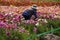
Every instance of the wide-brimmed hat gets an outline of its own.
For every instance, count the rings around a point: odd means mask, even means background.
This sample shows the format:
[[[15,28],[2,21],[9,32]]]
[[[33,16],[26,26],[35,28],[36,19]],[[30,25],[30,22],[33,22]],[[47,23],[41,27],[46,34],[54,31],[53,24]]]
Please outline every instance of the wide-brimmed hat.
[[[34,5],[30,8],[35,9],[37,8],[37,5]]]

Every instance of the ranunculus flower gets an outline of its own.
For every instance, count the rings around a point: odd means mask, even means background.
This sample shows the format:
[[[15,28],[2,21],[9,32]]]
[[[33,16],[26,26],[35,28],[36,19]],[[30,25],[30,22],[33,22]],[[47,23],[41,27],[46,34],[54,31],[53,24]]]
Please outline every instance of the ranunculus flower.
[[[10,34],[10,32],[6,32],[6,35],[9,36]]]
[[[4,16],[4,17],[8,17],[12,15],[8,14],[7,12]]]
[[[24,31],[25,33],[25,29],[24,28],[20,28],[19,32],[23,33]]]
[[[37,28],[35,26],[33,30],[35,33],[37,32]]]
[[[12,20],[12,21],[16,22],[20,22],[20,18],[22,18],[18,15],[15,15]]]
[[[17,24],[13,23],[14,24],[7,24],[6,28],[11,29],[16,29],[17,28]]]
[[[49,19],[49,15],[45,15],[47,16],[45,17]]]
[[[0,28],[3,28],[1,27],[5,28],[6,26],[6,22],[5,24],[2,20],[0,23]]]
[[[51,19],[54,18],[55,14],[51,13],[53,14],[50,14],[49,16]]]
[[[12,26],[12,28],[16,29],[17,28],[17,24],[15,23],[13,23]]]
[[[30,23],[30,20],[25,20],[25,23],[28,24]]]

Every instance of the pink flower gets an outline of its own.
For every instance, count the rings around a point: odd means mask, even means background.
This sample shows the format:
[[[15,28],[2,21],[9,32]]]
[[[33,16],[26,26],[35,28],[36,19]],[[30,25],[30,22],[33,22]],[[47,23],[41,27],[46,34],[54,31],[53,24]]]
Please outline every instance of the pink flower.
[[[20,22],[20,16],[18,15],[19,16],[15,16],[12,20],[15,22]]]
[[[12,15],[8,14],[7,12],[4,16],[4,17],[8,17]]]
[[[13,24],[15,23],[11,24],[7,24],[6,28],[11,29],[16,29],[17,28],[17,24]]]
[[[31,19],[32,20],[26,20],[25,23],[28,24],[36,24],[38,22],[36,21],[35,21]]]
[[[23,33],[23,32],[27,31],[23,28],[20,28],[19,32]]]
[[[31,25],[32,24],[36,24],[36,21],[32,20],[30,20]]]
[[[5,28],[6,27],[6,23],[5,23],[1,21],[0,24],[0,28]]]
[[[37,32],[37,28],[35,26],[33,30],[35,32]]]
[[[28,24],[30,23],[30,20],[26,20],[25,23]]]
[[[52,19],[54,19],[55,14],[51,14],[48,16]]]
[[[6,35],[9,36],[10,34],[10,32],[6,32]]]
[[[49,15],[46,15],[46,18],[49,18]]]

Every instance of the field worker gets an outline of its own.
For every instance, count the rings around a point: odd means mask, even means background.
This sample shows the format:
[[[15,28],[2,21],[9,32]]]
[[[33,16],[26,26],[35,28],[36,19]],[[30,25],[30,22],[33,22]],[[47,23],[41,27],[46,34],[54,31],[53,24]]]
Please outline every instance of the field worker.
[[[37,14],[36,16],[37,11],[37,7],[38,6],[34,5],[30,8],[25,10],[22,14],[22,15],[25,19],[26,20],[30,20],[32,16],[33,14],[35,18],[34,19],[34,20],[37,19]]]

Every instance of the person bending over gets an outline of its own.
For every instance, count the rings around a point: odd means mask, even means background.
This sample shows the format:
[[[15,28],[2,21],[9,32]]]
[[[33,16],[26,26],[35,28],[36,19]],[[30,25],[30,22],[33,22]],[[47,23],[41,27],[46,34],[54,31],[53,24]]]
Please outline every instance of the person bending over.
[[[35,18],[34,19],[34,20],[37,19],[37,7],[38,6],[34,5],[29,9],[27,9],[22,13],[22,17],[23,16],[25,20],[30,20],[33,14]]]

